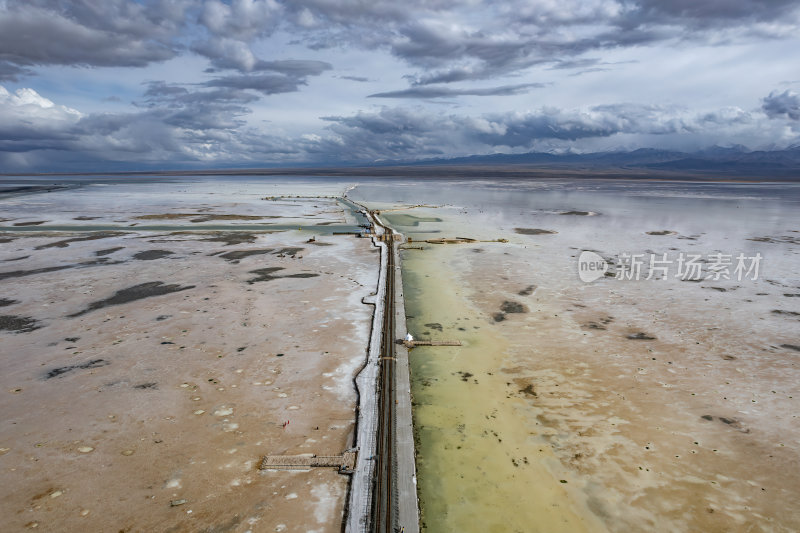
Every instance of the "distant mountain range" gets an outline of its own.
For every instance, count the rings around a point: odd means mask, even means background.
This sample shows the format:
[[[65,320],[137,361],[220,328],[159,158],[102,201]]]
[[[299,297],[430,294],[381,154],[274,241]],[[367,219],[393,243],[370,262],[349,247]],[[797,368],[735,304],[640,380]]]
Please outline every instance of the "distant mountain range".
[[[52,176],[68,174],[95,175],[248,175],[255,176],[278,175],[339,176],[355,177],[360,176],[404,176],[414,178],[505,178],[514,179],[563,177],[586,178],[677,179],[715,179],[800,181],[800,145],[781,150],[751,151],[742,146],[724,147],[715,146],[695,153],[646,148],[631,151],[616,151],[576,154],[559,154],[536,152],[517,154],[497,154],[420,160],[352,161],[327,164],[321,163],[294,164],[285,166],[276,163],[253,166],[204,167],[162,168],[153,163],[133,169],[127,164],[104,163],[104,172],[91,171],[62,173],[34,173],[26,175]]]
[[[513,166],[543,168],[559,168],[575,170],[610,169],[649,170],[670,172],[744,176],[763,177],[791,177],[800,178],[800,146],[794,146],[784,150],[766,151],[750,151],[741,146],[727,147],[716,146],[692,153],[645,148],[627,152],[620,151],[577,154],[558,154],[535,152],[519,154],[503,154],[479,155],[446,159],[433,159],[410,162],[385,162],[386,166]]]

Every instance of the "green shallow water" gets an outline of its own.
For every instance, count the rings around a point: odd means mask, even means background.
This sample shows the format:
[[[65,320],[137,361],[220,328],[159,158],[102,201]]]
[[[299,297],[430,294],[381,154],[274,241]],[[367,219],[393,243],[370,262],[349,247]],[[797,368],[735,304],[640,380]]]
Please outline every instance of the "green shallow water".
[[[46,225],[13,227],[15,226],[0,226],[0,232],[24,233],[29,232],[88,232],[111,231],[128,231],[132,232],[145,231],[159,232],[170,231],[191,231],[195,232],[214,231],[278,231],[301,230],[312,230],[316,233],[325,234],[340,233],[352,233],[361,230],[357,225],[325,225],[321,226],[313,225],[246,224],[238,225],[144,225],[140,226],[108,225]]]
[[[408,331],[419,339],[461,340],[462,347],[417,347],[410,352],[411,381],[417,462],[418,486],[423,532],[461,532],[583,532],[591,520],[573,509],[571,493],[551,473],[550,466],[558,467],[547,444],[529,430],[535,423],[535,413],[517,397],[511,394],[503,368],[509,365],[508,343],[472,299],[470,280],[465,277],[465,261],[478,260],[471,248],[504,246],[496,243],[481,243],[473,245],[423,245],[423,250],[410,249],[400,253]],[[404,234],[414,233],[415,241],[439,235],[475,235],[486,229],[473,228],[462,219],[420,208],[413,213],[387,212],[381,216],[393,227]]]
[[[509,363],[507,355],[508,343],[474,305],[453,274],[453,262],[460,252],[451,247],[442,246],[424,251],[405,251],[402,264],[408,328],[417,337],[463,341],[462,347],[423,347],[412,349],[410,358],[421,519],[425,531],[436,532],[462,531],[477,532],[574,532],[587,530],[587,518],[574,511],[571,496],[552,474],[549,467],[557,467],[548,445],[530,431],[535,424],[533,411],[511,392],[504,369]]]

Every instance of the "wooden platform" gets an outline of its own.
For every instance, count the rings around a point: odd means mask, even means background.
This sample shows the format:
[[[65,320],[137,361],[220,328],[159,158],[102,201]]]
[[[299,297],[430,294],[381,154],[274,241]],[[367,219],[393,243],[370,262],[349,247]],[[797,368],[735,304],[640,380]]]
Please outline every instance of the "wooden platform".
[[[406,347],[411,348],[418,346],[462,346],[461,341],[457,340],[415,340],[413,341],[404,341],[403,343]]]
[[[337,468],[340,474],[349,474],[353,473],[356,461],[357,451],[345,451],[342,455],[324,455],[320,456],[313,454],[291,455],[267,455],[263,457],[259,470],[304,470],[319,467],[328,467]]]
[[[444,238],[428,239],[423,242],[431,244],[457,244],[474,243],[478,242],[476,239],[459,237],[454,238]]]

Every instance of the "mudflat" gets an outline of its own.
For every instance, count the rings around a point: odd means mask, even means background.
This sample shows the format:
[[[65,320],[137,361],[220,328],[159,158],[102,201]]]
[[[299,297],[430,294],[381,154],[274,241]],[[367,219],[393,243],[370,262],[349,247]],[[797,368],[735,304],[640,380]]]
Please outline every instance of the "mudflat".
[[[115,233],[11,233],[0,251],[0,260],[15,260],[0,269],[2,371],[0,375],[0,466],[3,481],[0,496],[1,529],[55,531],[340,531],[348,479],[329,468],[304,471],[258,471],[263,454],[338,454],[352,445],[356,397],[352,379],[365,358],[373,308],[360,301],[375,291],[380,257],[369,240],[346,235],[316,237],[316,245],[307,243],[314,229],[273,232],[209,231],[143,232],[133,229]],[[316,220],[344,223],[342,208],[334,201],[263,202],[253,193],[251,203],[235,206],[253,216],[300,215],[308,228]],[[129,213],[104,213],[96,195],[85,211],[55,212],[54,219],[125,219],[148,209],[134,202]],[[178,212],[224,213],[235,208],[203,195],[201,206],[183,198]]]
[[[413,233],[414,242],[402,252],[404,288],[409,331],[418,339],[458,339],[462,346],[415,347],[410,355],[419,487],[423,531],[719,531],[793,531],[800,528],[798,463],[800,449],[797,341],[800,331],[796,259],[797,189],[768,185],[705,187],[701,196],[697,184],[597,184],[533,181],[510,183],[417,184],[412,190],[386,182],[353,191],[382,211],[400,232]],[[658,271],[650,278],[647,265],[636,280],[620,276],[625,253],[670,260],[664,280]],[[579,278],[579,257],[587,250],[607,263],[608,271],[588,283]],[[758,277],[734,275],[737,254],[762,258]],[[695,254],[703,259],[703,276],[680,276],[680,258]],[[710,268],[716,254],[731,255],[730,276],[716,279]],[[427,245],[425,238],[435,235],[467,237],[446,245]],[[423,202],[441,207],[413,207]],[[403,219],[393,215],[405,206]]]

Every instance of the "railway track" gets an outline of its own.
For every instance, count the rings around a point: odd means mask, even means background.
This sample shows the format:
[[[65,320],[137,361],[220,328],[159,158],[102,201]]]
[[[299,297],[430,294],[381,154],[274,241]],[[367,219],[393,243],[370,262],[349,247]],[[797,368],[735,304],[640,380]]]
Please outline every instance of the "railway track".
[[[381,346],[378,432],[372,515],[372,531],[381,533],[396,532],[396,519],[395,512],[397,507],[394,477],[396,470],[396,461],[394,456],[395,428],[395,417],[394,408],[396,400],[395,381],[395,311],[394,307],[395,281],[395,243],[389,239],[386,243],[387,249],[387,268]],[[376,223],[382,227],[386,233],[393,233],[392,230],[380,224],[376,218]]]

